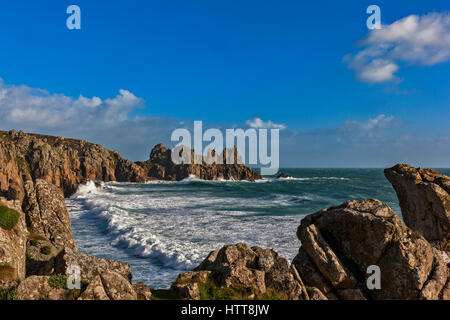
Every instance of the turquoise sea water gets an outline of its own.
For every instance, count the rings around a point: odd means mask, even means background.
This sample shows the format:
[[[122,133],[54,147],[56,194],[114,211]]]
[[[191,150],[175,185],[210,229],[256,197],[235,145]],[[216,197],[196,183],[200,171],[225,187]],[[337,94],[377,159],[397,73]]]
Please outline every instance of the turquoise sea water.
[[[400,215],[400,211],[394,190],[384,176],[382,169],[285,169],[281,170],[295,178],[278,180],[271,178],[256,182],[200,181],[192,177],[180,182],[156,182],[144,184],[109,183],[97,189],[93,183],[81,187],[77,193],[67,201],[72,220],[72,227],[79,250],[97,256],[128,262],[133,270],[133,282],[143,281],[154,288],[168,287],[180,272],[191,269],[200,263],[211,250],[220,249],[223,245],[241,242],[274,249],[289,260],[294,257],[300,245],[295,233],[302,217],[327,207],[337,205],[347,200],[356,199],[376,198],[389,205]],[[449,175],[450,170],[439,170]]]

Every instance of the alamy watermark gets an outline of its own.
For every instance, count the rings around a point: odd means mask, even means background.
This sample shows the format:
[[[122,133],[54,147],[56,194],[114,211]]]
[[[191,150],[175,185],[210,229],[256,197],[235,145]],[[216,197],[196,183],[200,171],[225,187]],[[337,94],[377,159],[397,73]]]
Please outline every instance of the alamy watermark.
[[[372,15],[368,17],[368,18],[366,22],[367,27],[370,31],[371,30],[377,29],[378,30],[382,28],[381,25],[381,10],[379,6],[375,5],[371,5],[367,8],[366,13]]]
[[[180,128],[173,131],[171,137],[171,142],[180,142],[173,148],[171,157],[173,163],[178,165],[183,164],[245,164],[257,166],[261,167],[261,175],[273,175],[277,173],[279,168],[279,129],[268,129],[264,128],[258,129],[250,128],[246,130],[233,128],[235,129],[225,129],[225,139],[221,130],[215,128],[211,128],[203,132],[203,125],[202,121],[194,121],[194,130],[193,139],[190,131],[184,128]],[[203,142],[208,142],[210,143],[203,148]],[[269,144],[270,146],[270,156],[269,153]]]
[[[81,10],[79,6],[77,5],[71,5],[67,7],[66,13],[71,15],[67,18],[66,23],[66,25],[69,30],[80,30],[81,28]]]

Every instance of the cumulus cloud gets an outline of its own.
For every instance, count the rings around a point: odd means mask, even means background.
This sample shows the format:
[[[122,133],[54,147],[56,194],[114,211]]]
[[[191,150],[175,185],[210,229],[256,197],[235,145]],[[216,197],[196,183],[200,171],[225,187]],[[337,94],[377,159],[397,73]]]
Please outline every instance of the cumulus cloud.
[[[55,94],[39,88],[33,88],[23,85],[18,86],[6,84],[0,78],[0,117],[2,121],[0,127],[4,130],[14,129],[30,132],[50,134],[83,139],[102,144],[109,148],[119,150],[126,156],[134,160],[143,160],[148,158],[149,149],[155,144],[160,142],[169,143],[171,130],[184,126],[177,120],[164,117],[132,116],[134,110],[145,107],[143,100],[127,90],[121,89],[116,96],[102,100],[98,97],[89,98],[82,96],[75,98],[60,94]]]
[[[378,129],[387,128],[391,127],[394,123],[395,117],[393,116],[388,116],[381,114],[376,117],[368,119],[368,120],[361,122],[356,121],[352,120],[347,120],[340,128],[340,130],[345,131],[360,131],[364,132],[373,131]]]
[[[411,15],[401,19],[389,25],[383,25],[381,30],[372,30],[368,36],[361,42],[362,48],[359,52],[354,55],[349,55],[344,59],[355,72],[356,78],[363,82],[378,83],[400,80],[396,74],[400,68],[400,63],[407,63],[413,65],[430,66],[450,60],[450,12],[439,13],[435,12],[420,16],[416,15]]]
[[[246,125],[250,126],[252,128],[259,129],[263,128],[270,129],[278,129],[282,130],[286,129],[287,126],[282,124],[278,124],[274,123],[271,121],[270,120],[266,122],[264,121],[259,117],[256,117],[252,120],[248,120],[246,121]]]
[[[10,123],[23,125],[30,124],[35,124],[46,128],[71,126],[75,124],[78,125],[91,125],[93,121],[99,125],[105,125],[127,120],[131,110],[143,104],[143,101],[127,90],[119,90],[119,94],[113,98],[105,99],[103,102],[99,97],[88,98],[81,96],[77,99],[72,98],[61,94],[52,94],[44,90],[21,85],[22,86],[7,85],[0,79],[0,114],[3,119]]]

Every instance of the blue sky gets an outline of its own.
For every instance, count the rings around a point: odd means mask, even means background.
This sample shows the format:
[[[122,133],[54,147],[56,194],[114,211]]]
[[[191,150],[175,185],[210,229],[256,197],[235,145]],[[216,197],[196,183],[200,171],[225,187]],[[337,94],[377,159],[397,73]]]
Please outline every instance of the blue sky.
[[[13,128],[89,139],[117,150],[134,160],[146,158],[152,145],[169,141],[171,128],[200,119],[209,127],[245,126],[246,121],[256,118],[287,126],[280,136],[281,164],[285,166],[332,167],[381,167],[401,162],[425,166],[450,166],[450,104],[450,64],[447,57],[450,47],[445,38],[428,51],[412,58],[408,54],[409,42],[403,39],[394,44],[400,53],[370,57],[388,61],[398,69],[394,74],[383,74],[383,81],[374,82],[360,76],[371,61],[359,65],[355,57],[365,48],[377,47],[398,29],[393,29],[381,39],[376,36],[364,45],[362,41],[371,37],[366,25],[366,7],[376,3],[381,9],[382,22],[386,27],[411,15],[423,17],[435,11],[439,16],[429,16],[429,20],[441,22],[443,36],[449,35],[448,11],[450,7],[448,1],[229,1],[44,1],[34,2],[18,0],[2,4],[0,12],[1,51],[0,76],[4,90],[16,93],[0,105],[7,119],[0,128],[5,130]],[[84,112],[76,108],[77,102],[65,104],[66,99],[78,99],[80,95],[89,99],[96,97],[113,104],[118,95],[119,100],[126,100],[126,106],[118,115],[89,113],[93,118],[100,117],[106,122],[83,127],[75,114]],[[72,3],[81,7],[83,29],[74,31],[66,28],[66,7]],[[37,115],[50,114],[54,121],[37,121],[37,117],[32,117],[34,102],[23,95],[45,96],[48,109],[41,105],[34,110]],[[73,125],[57,126],[58,114],[62,112]],[[435,49],[444,53],[437,61],[432,59]],[[419,21],[419,28],[426,26],[428,17]],[[127,90],[132,96],[120,95],[118,90]],[[37,94],[32,88],[47,90]],[[414,32],[407,36],[413,38],[418,34]]]

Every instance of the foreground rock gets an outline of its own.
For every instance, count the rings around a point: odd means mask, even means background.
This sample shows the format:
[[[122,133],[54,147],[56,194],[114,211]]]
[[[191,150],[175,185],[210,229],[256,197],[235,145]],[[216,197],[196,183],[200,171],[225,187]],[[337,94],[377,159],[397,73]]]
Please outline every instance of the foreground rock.
[[[5,281],[21,279],[25,278],[25,271],[26,267],[25,262],[26,245],[28,234],[27,228],[26,227],[25,216],[20,207],[20,203],[17,201],[9,201],[3,198],[0,198],[0,281]]]
[[[55,288],[50,285],[50,277],[46,276],[31,276],[24,280],[19,284],[17,289],[18,293],[18,300],[65,300],[69,298],[69,291],[63,288]]]
[[[435,249],[419,234],[406,227],[390,208],[377,200],[365,200],[363,201],[349,201],[340,206],[326,209],[305,217],[302,221],[297,233],[302,245],[299,253],[293,262],[306,285],[319,289],[325,296],[351,300],[372,299],[435,299],[442,298],[448,277],[448,270],[442,252]],[[369,290],[366,281],[370,274],[367,273],[368,266],[379,266],[381,273],[381,289]]]
[[[67,248],[72,250],[76,250],[75,241],[71,229],[71,223],[69,214],[66,208],[64,196],[60,189],[44,180],[38,179],[34,183],[30,180],[25,183],[25,195],[23,207],[27,214],[27,223],[28,227],[32,233],[43,237],[49,241],[51,245],[58,249]]]
[[[131,282],[132,276],[131,268],[129,264],[118,261],[95,257],[84,253],[67,250],[62,250],[55,259],[55,274],[66,274],[68,269],[72,266],[77,266],[80,268],[81,276],[81,281],[86,282],[90,282],[98,275],[112,272],[120,275],[129,282]]]
[[[287,260],[281,257],[274,250],[255,247],[250,247],[242,243],[226,246],[219,251],[214,251],[193,271],[181,274],[172,286],[172,290],[177,293],[183,298],[190,299],[211,299],[215,298],[238,299],[257,299],[261,298],[276,299],[309,300],[306,289],[295,268],[291,266]],[[217,291],[208,297],[201,297],[199,290],[200,286],[206,288],[211,292]]]
[[[399,199],[403,217],[406,225],[415,230],[421,234],[430,241],[448,241],[450,236],[450,178],[435,171],[430,169],[415,168],[411,166],[403,164],[399,164],[391,168],[385,170],[385,175],[392,184],[396,192]]]
[[[79,300],[137,300],[138,296],[136,292],[130,282],[119,274],[115,272],[104,272],[95,277],[91,282],[85,291],[80,296]]]

